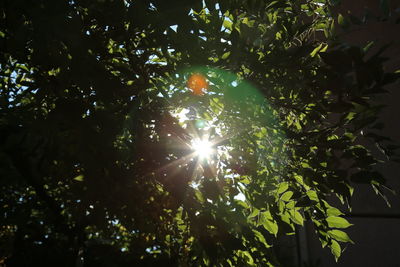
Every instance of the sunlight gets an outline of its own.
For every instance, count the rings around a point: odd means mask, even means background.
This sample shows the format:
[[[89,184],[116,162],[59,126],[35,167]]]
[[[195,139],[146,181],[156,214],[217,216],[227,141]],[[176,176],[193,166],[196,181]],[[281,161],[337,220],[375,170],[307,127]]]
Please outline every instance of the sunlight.
[[[209,141],[205,139],[194,139],[191,146],[197,156],[201,159],[208,159],[214,152],[213,148],[212,147],[212,143]]]

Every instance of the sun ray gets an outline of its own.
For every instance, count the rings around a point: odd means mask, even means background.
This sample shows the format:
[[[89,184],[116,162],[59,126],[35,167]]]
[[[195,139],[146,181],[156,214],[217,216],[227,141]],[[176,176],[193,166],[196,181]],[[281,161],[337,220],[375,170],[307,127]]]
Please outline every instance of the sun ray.
[[[193,139],[191,146],[194,151],[194,153],[198,156],[199,160],[205,159],[209,159],[215,151],[212,142],[211,142],[205,138],[201,139]]]
[[[152,175],[156,174],[158,175],[168,170],[168,174],[171,178],[179,173],[182,167],[186,168],[189,167],[191,174],[190,180],[193,181],[200,179],[205,176],[216,176],[218,171],[217,165],[220,146],[224,146],[228,140],[237,135],[238,134],[229,134],[225,136],[216,135],[218,137],[210,138],[209,126],[207,129],[200,129],[195,126],[193,122],[187,122],[186,127],[170,126],[167,130],[168,137],[174,139],[175,141],[171,148],[182,151],[177,153],[184,156],[178,156],[178,158],[158,168],[152,172]],[[167,117],[167,126],[171,123],[174,124],[179,121],[181,114],[171,114],[171,118]],[[192,166],[188,166],[189,163]]]

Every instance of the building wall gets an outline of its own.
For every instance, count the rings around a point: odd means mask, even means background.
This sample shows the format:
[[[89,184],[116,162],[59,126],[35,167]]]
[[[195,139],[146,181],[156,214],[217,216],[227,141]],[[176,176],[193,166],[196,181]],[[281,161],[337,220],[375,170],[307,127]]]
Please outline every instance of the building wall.
[[[400,266],[400,196],[400,164],[390,163],[384,166],[377,167],[385,176],[388,186],[397,191],[397,195],[393,195],[387,190],[388,197],[392,207],[388,207],[383,199],[375,194],[371,187],[357,185],[352,203],[353,209],[347,215],[347,219],[355,225],[346,230],[356,244],[345,244],[346,249],[337,264],[331,254],[329,248],[323,249],[315,234],[311,224],[307,224],[302,234],[306,237],[299,243],[302,248],[302,258],[306,260],[310,266],[318,266],[327,267],[334,266],[391,267]],[[353,27],[347,30],[339,30],[340,38],[353,45],[364,45],[372,40],[376,45],[371,52],[377,51],[381,47],[389,42],[391,46],[383,53],[388,59],[384,67],[391,72],[400,69],[400,21],[396,25],[396,20],[400,19],[400,1],[391,1],[391,16],[385,20],[373,18],[376,16],[383,16],[379,0],[354,0],[352,1],[344,1],[335,11],[344,15],[351,14],[360,17],[369,12],[370,16],[365,25]],[[380,120],[385,123],[383,134],[392,138],[396,143],[400,145],[400,82],[387,87],[389,93],[375,100],[388,106],[380,115]]]

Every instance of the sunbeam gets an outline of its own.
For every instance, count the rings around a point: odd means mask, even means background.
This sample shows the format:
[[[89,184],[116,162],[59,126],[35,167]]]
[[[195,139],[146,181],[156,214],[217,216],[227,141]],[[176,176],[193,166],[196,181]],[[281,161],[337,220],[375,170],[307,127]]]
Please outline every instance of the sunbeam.
[[[206,139],[194,139],[192,142],[191,146],[195,153],[199,158],[200,159],[207,159],[215,152],[212,146],[214,145],[208,140]]]

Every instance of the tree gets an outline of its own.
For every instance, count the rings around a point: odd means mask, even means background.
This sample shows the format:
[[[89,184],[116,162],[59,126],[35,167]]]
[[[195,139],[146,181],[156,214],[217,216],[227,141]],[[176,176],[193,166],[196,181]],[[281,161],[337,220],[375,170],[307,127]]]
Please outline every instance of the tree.
[[[338,20],[331,15],[331,1],[198,1],[132,1],[113,0],[40,1],[6,0],[1,6],[1,139],[1,232],[3,260],[9,266],[176,266],[279,266],[273,247],[277,236],[291,233],[307,219],[313,223],[323,246],[328,246],[337,259],[341,253],[339,242],[352,242],[342,229],[350,226],[339,209],[330,205],[332,196],[349,205],[354,183],[369,183],[381,196],[384,178],[372,168],[382,161],[372,155],[367,142],[376,144],[389,161],[397,148],[378,133],[381,126],[375,122],[380,107],[373,103],[374,96],[385,92],[383,86],[398,79],[399,73],[384,73],[380,51],[366,58],[369,48],[347,47],[335,34]],[[208,155],[193,150],[197,145],[204,150],[209,142]]]

